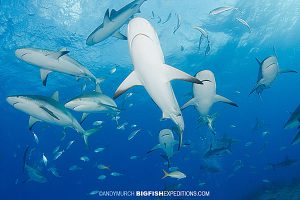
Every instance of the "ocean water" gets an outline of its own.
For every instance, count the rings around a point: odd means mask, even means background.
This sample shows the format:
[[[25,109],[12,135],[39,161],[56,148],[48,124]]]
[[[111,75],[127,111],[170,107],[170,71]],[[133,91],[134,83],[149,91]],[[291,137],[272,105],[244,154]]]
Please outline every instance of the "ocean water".
[[[255,93],[249,96],[249,93],[256,83],[259,66],[254,58],[261,60],[273,54],[274,45],[280,68],[289,68],[300,72],[300,41],[298,35],[300,28],[300,2],[296,0],[254,0],[250,1],[234,0],[199,1],[195,0],[146,0],[135,17],[147,18],[157,32],[165,58],[166,63],[189,74],[193,75],[202,70],[208,69],[214,73],[217,85],[217,93],[230,99],[239,104],[238,108],[222,103],[215,103],[209,114],[218,113],[214,126],[217,133],[213,134],[206,125],[199,122],[199,114],[192,106],[182,111],[185,124],[183,139],[185,144],[179,152],[174,146],[175,153],[170,162],[171,167],[176,167],[185,174],[186,178],[178,180],[171,178],[162,179],[163,169],[168,171],[167,163],[162,157],[163,151],[147,152],[157,144],[159,131],[163,129],[174,129],[175,125],[171,120],[162,120],[161,110],[154,103],[143,87],[135,87],[115,100],[120,110],[118,125],[128,123],[122,131],[111,116],[104,114],[91,114],[82,125],[84,129],[91,129],[94,121],[101,120],[103,124],[101,130],[89,138],[89,148],[86,147],[81,136],[72,129],[67,129],[63,139],[63,128],[42,122],[35,125],[32,131],[28,130],[28,115],[14,108],[6,102],[6,97],[12,95],[27,95],[31,94],[48,96],[59,90],[60,102],[64,103],[80,94],[84,80],[76,81],[74,77],[56,72],[50,74],[46,86],[42,85],[38,67],[26,63],[15,56],[16,49],[29,47],[57,51],[65,47],[70,51],[68,55],[81,63],[96,76],[104,79],[101,88],[106,95],[112,97],[118,87],[133,69],[127,42],[112,37],[92,46],[86,46],[86,40],[90,33],[102,23],[104,14],[107,9],[120,9],[131,1],[125,0],[51,0],[1,0],[0,5],[0,107],[1,111],[0,122],[1,143],[0,148],[0,187],[1,199],[135,199],[139,197],[106,197],[88,194],[92,191],[162,191],[167,189],[183,191],[209,191],[209,197],[194,197],[192,199],[258,199],[261,192],[271,191],[268,199],[284,199],[289,190],[279,190],[299,183],[299,163],[270,170],[270,163],[279,163],[287,158],[299,160],[299,144],[291,145],[291,142],[297,133],[297,129],[284,129],[284,124],[299,104],[300,75],[290,73],[279,75],[269,89],[263,91],[261,98]],[[208,161],[204,156],[211,144],[216,145],[216,141],[224,136],[237,140],[231,146],[231,153],[214,157]],[[180,107],[192,97],[192,84],[184,81],[176,80],[171,83]],[[41,183],[29,180],[27,174],[22,170],[24,162],[24,152],[28,145],[32,152],[28,164],[38,170],[47,178],[47,182]],[[205,55],[207,42],[204,38],[199,51],[198,44],[201,33],[192,26],[200,26],[208,32],[211,50]],[[209,16],[209,11],[222,6],[232,6],[239,9]],[[60,145],[65,151],[57,160],[53,159],[53,150]],[[193,197],[181,197],[144,197],[140,199],[188,199]],[[235,19],[238,17],[244,19],[251,28],[251,32],[242,24]],[[142,129],[131,141],[127,140],[131,132]],[[109,165],[110,170],[98,170],[97,164]],[[56,168],[61,177],[55,177],[48,168]],[[91,91],[95,87],[93,82],[88,82],[86,91]],[[43,152],[48,160],[48,166],[44,165],[42,161]],[[68,170],[74,164],[82,169],[75,171]],[[83,156],[88,156],[90,160],[86,163],[79,159]],[[71,111],[75,118],[80,119],[81,113]],[[99,147],[104,147],[105,151],[98,153],[93,151]],[[75,141],[69,149],[64,149],[71,140]],[[39,144],[34,141],[33,132],[38,136]],[[127,23],[120,30],[126,35]],[[119,172],[122,176],[111,176],[111,172]],[[107,175],[105,180],[96,179],[100,175]],[[174,34],[174,29],[180,20],[180,26]],[[300,196],[294,195],[288,199],[300,199]],[[174,130],[174,138],[178,141],[178,136]],[[133,93],[131,97],[126,98],[126,94]],[[258,119],[260,127],[255,128]],[[172,17],[165,23],[170,13]],[[129,159],[134,155],[138,159]]]

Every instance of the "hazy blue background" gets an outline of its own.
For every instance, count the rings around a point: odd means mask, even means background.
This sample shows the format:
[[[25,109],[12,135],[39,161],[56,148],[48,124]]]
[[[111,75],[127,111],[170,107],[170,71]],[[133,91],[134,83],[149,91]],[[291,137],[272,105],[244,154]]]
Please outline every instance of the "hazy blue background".
[[[141,87],[133,88],[134,95],[127,100],[125,109],[121,114],[120,123],[129,122],[126,130],[117,130],[114,122],[108,117],[100,114],[91,116],[83,125],[87,130],[95,120],[104,120],[104,126],[99,133],[91,137],[90,148],[107,147],[103,153],[96,154],[91,150],[86,149],[81,138],[72,130],[68,130],[67,138],[61,143],[65,146],[72,139],[76,140],[72,147],[56,161],[52,161],[51,155],[54,148],[60,144],[62,128],[40,123],[34,129],[40,140],[39,145],[35,144],[32,134],[28,129],[28,116],[14,109],[5,102],[6,96],[16,94],[34,94],[49,95],[59,89],[61,102],[65,102],[80,93],[81,84],[72,77],[57,73],[50,74],[47,87],[42,86],[38,68],[26,64],[15,57],[14,52],[19,47],[31,47],[58,50],[66,46],[70,51],[70,56],[82,63],[98,77],[104,77],[103,91],[111,97],[119,85],[132,69],[131,61],[128,52],[127,42],[112,38],[91,47],[85,45],[86,38],[102,21],[106,8],[118,9],[129,2],[124,0],[113,1],[103,0],[19,0],[2,0],[0,6],[0,122],[1,143],[0,148],[0,186],[1,198],[10,199],[81,199],[100,198],[86,196],[91,190],[135,190],[139,189],[162,190],[165,185],[182,183],[181,190],[210,190],[212,199],[222,199],[229,196],[233,199],[244,199],[258,190],[264,190],[283,183],[291,183],[298,175],[300,170],[298,164],[285,169],[275,170],[263,170],[267,164],[282,161],[286,155],[299,160],[299,145],[291,146],[290,144],[297,130],[283,130],[283,126],[289,115],[299,104],[299,75],[291,74],[281,75],[275,82],[273,86],[262,94],[263,102],[255,95],[247,96],[256,82],[258,67],[255,56],[261,60],[272,54],[272,45],[276,46],[280,67],[288,67],[300,71],[300,40],[298,36],[300,29],[300,1],[292,0],[215,1],[179,0],[149,0],[143,4],[139,15],[149,20],[157,30],[166,59],[166,63],[192,74],[204,69],[210,69],[215,73],[217,84],[217,92],[237,102],[240,107],[236,108],[219,103],[213,107],[212,113],[220,112],[216,123],[217,136],[228,135],[240,141],[232,147],[232,154],[218,160],[223,171],[216,173],[208,173],[200,169],[203,160],[201,154],[209,147],[211,134],[205,127],[197,128],[197,114],[192,107],[183,112],[186,128],[183,139],[193,141],[191,147],[183,149],[174,156],[172,166],[178,166],[188,177],[179,181],[167,179],[161,181],[162,169],[167,169],[157,151],[145,157],[148,159],[128,160],[131,155],[142,156],[158,142],[158,132],[164,128],[170,128],[174,125],[170,121],[160,122],[161,112]],[[44,169],[49,182],[42,184],[32,182],[15,184],[17,178],[22,179],[22,157],[26,144],[36,148],[36,163],[39,164],[42,152],[48,155],[49,165],[57,167],[62,178],[57,178]],[[198,52],[199,32],[191,28],[196,24],[208,30],[211,43],[211,53],[204,57],[205,46]],[[191,84],[180,81],[172,82],[180,106],[190,99]],[[230,12],[215,16],[208,16],[210,10],[223,5],[237,6],[241,12]],[[264,120],[271,135],[265,137],[252,131],[256,118]],[[96,163],[110,164],[112,170],[106,173],[108,178],[102,182],[96,179],[102,172],[95,167]],[[144,131],[130,141],[126,139],[135,128],[130,128],[131,124],[137,124],[140,129],[149,130],[151,134]],[[249,23],[252,29],[251,33],[234,19],[239,16]],[[234,160],[242,160],[244,167],[228,177],[232,173]],[[176,34],[171,33],[178,22],[175,13],[181,16],[182,24]],[[74,164],[83,167],[81,171],[72,172],[67,169]],[[163,22],[172,11],[171,20],[164,24],[157,23],[159,15]],[[84,155],[90,156],[91,161],[87,163],[80,162],[79,157]],[[123,177],[114,177],[107,175],[112,171],[123,173]],[[118,106],[123,104],[124,96],[117,100]],[[117,71],[111,75],[109,71],[117,65]],[[198,186],[199,181],[206,182],[206,186]],[[271,180],[270,184],[262,183],[263,179]],[[254,143],[249,147],[243,146],[250,141]],[[266,144],[263,153],[257,152]],[[151,19],[152,10],[155,14],[155,19]],[[284,151],[279,150],[283,146],[288,146]],[[127,31],[124,25],[122,32]],[[87,90],[93,89],[91,84]],[[73,113],[79,118],[79,113]],[[132,107],[127,107],[132,102]]]

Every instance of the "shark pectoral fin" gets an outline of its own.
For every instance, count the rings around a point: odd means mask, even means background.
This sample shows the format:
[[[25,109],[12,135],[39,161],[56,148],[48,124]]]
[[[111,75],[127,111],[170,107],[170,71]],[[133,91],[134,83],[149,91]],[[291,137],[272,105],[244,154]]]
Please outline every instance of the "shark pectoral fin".
[[[52,94],[51,98],[55,100],[55,101],[59,101],[59,93],[60,92],[56,91]]]
[[[80,123],[81,124],[84,122],[89,114],[90,113],[83,113],[82,116]]]
[[[133,72],[131,72],[128,76],[121,84],[116,91],[113,98],[115,99],[124,93],[129,89],[134,86],[138,85],[142,85],[142,84],[138,78],[134,70]]]
[[[52,71],[44,69],[40,69],[40,73],[43,85],[46,86],[48,76]]]
[[[299,73],[297,71],[289,69],[280,69],[279,72],[280,74],[287,73]]]
[[[182,106],[181,109],[182,110],[188,107],[188,106],[192,106],[196,105],[196,100],[197,99],[193,98],[191,99]]]
[[[60,120],[54,113],[45,107],[44,106],[40,106],[41,110],[42,109],[49,114],[49,115],[58,120]]]
[[[162,149],[163,147],[163,145],[162,144],[159,144],[155,145],[152,149],[147,152],[147,154],[159,149]]]
[[[238,105],[232,101],[224,97],[217,94],[216,94],[215,98],[215,102],[221,102],[226,103],[233,106],[238,107]]]
[[[63,56],[69,53],[69,51],[57,51],[59,52],[52,53],[47,56],[49,56],[55,59],[58,59]]]
[[[202,81],[201,81],[194,77],[184,72],[166,64],[162,64],[164,65],[163,69],[165,70],[165,75],[167,78],[166,82],[167,81],[176,80],[184,80],[190,82],[199,84],[203,84]]]
[[[32,130],[32,128],[34,125],[36,123],[40,121],[42,121],[38,119],[31,116],[30,115],[29,122],[29,130]]]
[[[105,24],[111,22],[109,15],[109,9],[107,9],[104,16],[103,23]]]
[[[127,40],[127,37],[118,31],[116,31],[113,35],[113,37],[115,37],[122,40]]]

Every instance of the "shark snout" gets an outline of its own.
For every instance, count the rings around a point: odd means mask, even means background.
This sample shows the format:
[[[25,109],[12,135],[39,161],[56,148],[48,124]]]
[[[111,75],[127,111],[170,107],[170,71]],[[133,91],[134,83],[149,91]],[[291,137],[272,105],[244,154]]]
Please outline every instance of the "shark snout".
[[[6,98],[7,102],[11,105],[14,106],[16,104],[21,102],[21,100],[19,96],[10,96]]]
[[[17,58],[22,59],[23,56],[30,53],[29,52],[27,49],[23,48],[20,49],[17,49],[15,52],[16,57],[19,57]]]

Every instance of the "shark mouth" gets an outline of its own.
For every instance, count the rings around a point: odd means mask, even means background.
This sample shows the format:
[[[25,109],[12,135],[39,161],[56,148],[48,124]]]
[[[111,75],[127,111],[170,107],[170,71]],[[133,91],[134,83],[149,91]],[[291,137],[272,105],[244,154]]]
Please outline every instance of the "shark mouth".
[[[29,53],[25,53],[21,55],[21,58],[24,58],[22,57],[28,54],[31,54]]]
[[[276,63],[272,63],[265,68],[267,69],[273,65],[276,65]]]
[[[140,33],[136,35],[132,38],[130,45],[131,47],[132,45],[132,44],[135,38],[139,36],[144,36],[148,38],[152,41],[153,41],[149,36],[143,33]]]

